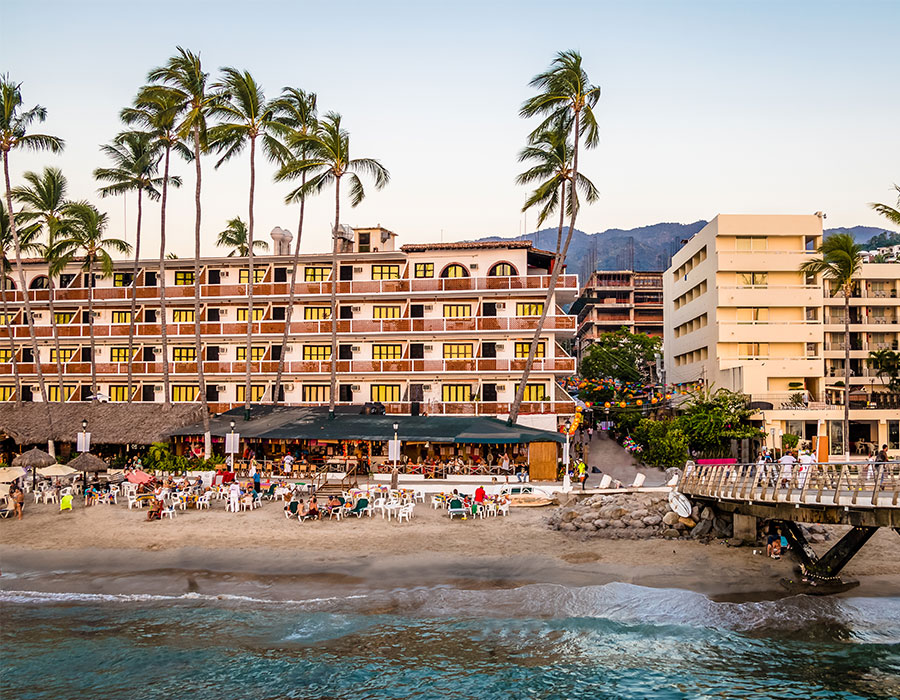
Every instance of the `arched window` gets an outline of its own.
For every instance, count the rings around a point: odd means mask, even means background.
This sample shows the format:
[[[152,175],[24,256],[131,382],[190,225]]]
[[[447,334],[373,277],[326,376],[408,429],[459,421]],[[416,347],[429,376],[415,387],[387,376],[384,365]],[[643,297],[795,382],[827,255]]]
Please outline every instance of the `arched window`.
[[[29,289],[34,290],[40,290],[49,288],[49,281],[48,277],[43,275],[34,278],[29,285]]]
[[[454,263],[445,267],[441,273],[441,278],[462,278],[469,277],[469,272],[462,264]]]
[[[517,276],[517,269],[511,264],[507,262],[502,262],[496,264],[489,269],[488,276],[497,277]]]
[[[7,276],[5,279],[5,288],[8,290],[13,290],[17,289],[17,285],[11,277]]]

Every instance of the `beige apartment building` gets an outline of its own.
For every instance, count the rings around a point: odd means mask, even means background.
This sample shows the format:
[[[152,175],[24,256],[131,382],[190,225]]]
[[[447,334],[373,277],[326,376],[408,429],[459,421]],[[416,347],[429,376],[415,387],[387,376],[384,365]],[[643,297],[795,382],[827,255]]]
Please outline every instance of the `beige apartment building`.
[[[780,434],[791,433],[807,440],[817,434],[820,419],[825,421],[834,454],[842,451],[842,395],[843,357],[842,294],[833,293],[828,282],[798,272],[800,265],[814,255],[822,240],[823,216],[816,215],[719,215],[683,246],[664,275],[665,321],[665,359],[668,383],[680,384],[702,383],[749,394],[770,443],[780,447]],[[864,265],[858,289],[851,300],[851,438],[854,452],[863,453],[877,444],[900,450],[900,406],[864,361],[870,350],[898,347],[898,300],[900,264]]]

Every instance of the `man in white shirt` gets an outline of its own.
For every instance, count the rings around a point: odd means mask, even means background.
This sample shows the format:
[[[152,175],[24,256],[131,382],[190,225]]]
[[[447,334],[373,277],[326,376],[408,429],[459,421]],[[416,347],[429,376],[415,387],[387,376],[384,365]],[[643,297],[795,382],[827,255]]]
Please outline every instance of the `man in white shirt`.
[[[781,475],[780,473],[782,487],[786,487],[792,477],[792,465],[796,464],[797,460],[789,450],[778,460],[781,465]]]
[[[804,487],[812,468],[812,466],[815,462],[814,458],[811,453],[804,450],[801,452],[799,460],[800,466],[798,467],[799,471],[799,483],[801,488]]]
[[[239,504],[241,493],[240,486],[237,481],[233,481],[229,489],[229,509],[233,512],[239,512]]]

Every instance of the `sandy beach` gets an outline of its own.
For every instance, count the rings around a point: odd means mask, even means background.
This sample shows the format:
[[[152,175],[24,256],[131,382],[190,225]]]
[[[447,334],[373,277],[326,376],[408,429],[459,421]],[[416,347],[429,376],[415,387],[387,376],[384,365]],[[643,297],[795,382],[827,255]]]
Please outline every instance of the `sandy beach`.
[[[4,588],[94,592],[137,590],[153,581],[154,589],[224,592],[240,578],[284,583],[286,596],[291,586],[309,580],[386,585],[439,585],[450,582],[461,587],[509,587],[531,583],[590,585],[619,581],[660,588],[683,588],[721,599],[741,600],[781,596],[778,578],[790,574],[794,565],[787,557],[778,562],[756,554],[751,547],[732,548],[718,542],[652,540],[638,541],[580,540],[547,528],[543,522],[551,509],[513,508],[509,517],[449,521],[443,512],[419,505],[412,524],[370,518],[298,523],[284,518],[280,502],[266,502],[262,509],[235,514],[224,512],[220,503],[210,511],[179,511],[175,519],[147,523],[145,511],[102,505],[59,515],[55,505],[29,504],[23,521],[7,520],[0,523],[0,586]],[[900,538],[892,530],[881,529],[844,570],[846,575],[862,582],[853,595],[896,595],[900,588]]]

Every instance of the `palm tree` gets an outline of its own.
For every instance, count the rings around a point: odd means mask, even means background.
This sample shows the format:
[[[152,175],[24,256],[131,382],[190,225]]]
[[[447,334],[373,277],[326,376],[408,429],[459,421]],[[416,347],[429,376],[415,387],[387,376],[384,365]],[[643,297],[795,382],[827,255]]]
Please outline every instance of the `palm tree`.
[[[543,307],[530,348],[529,355],[508,420],[511,425],[516,422],[550,305],[554,302],[557,283],[575,227],[578,208],[576,188],[581,186],[578,169],[579,150],[582,139],[586,148],[593,148],[599,141],[599,128],[593,111],[600,97],[600,87],[592,84],[582,65],[582,58],[579,52],[571,50],[558,53],[548,70],[534,77],[530,82],[530,86],[538,89],[540,93],[525,101],[519,115],[527,118],[538,115],[546,117],[531,136],[532,142],[548,130],[561,124],[570,127],[572,134],[572,162],[569,183],[569,225],[564,244],[557,253]]]
[[[163,373],[164,405],[168,406],[171,402],[167,333],[165,280],[166,258],[166,221],[168,186],[181,187],[181,178],[177,176],[170,176],[170,159],[173,151],[188,161],[193,158],[192,152],[178,135],[177,122],[182,103],[176,96],[166,92],[159,93],[151,87],[148,91],[142,89],[135,102],[135,106],[123,109],[119,117],[127,124],[138,124],[148,129],[163,154],[163,171],[160,204],[160,244],[158,260],[158,272],[160,303],[159,317],[161,333],[161,345]]]
[[[105,238],[105,230],[108,224],[108,216],[86,202],[74,202],[66,206],[66,213],[72,220],[72,225],[67,228],[66,235],[57,242],[57,249],[52,273],[54,274],[77,261],[81,261],[81,269],[87,275],[88,287],[88,317],[90,344],[91,390],[91,402],[96,401],[98,392],[96,373],[95,342],[93,304],[95,280],[95,270],[99,269],[100,278],[109,277],[113,271],[113,260],[110,253],[130,254],[132,246],[124,240],[112,238]]]
[[[849,458],[850,359],[851,352],[850,337],[850,298],[852,294],[854,278],[860,271],[862,263],[861,249],[850,234],[840,233],[826,237],[817,250],[821,257],[805,261],[798,270],[805,274],[819,275],[841,288],[844,298],[844,402],[843,443],[845,459]]]
[[[22,259],[22,242],[17,229],[16,217],[13,213],[12,198],[9,170],[9,156],[12,151],[18,149],[58,152],[64,148],[64,141],[58,137],[42,134],[27,133],[30,126],[36,122],[40,123],[45,120],[47,112],[45,108],[39,105],[23,111],[22,104],[21,85],[13,82],[7,74],[0,77],[0,152],[2,152],[4,171],[9,228],[14,249],[16,270],[25,306],[26,318],[41,396],[46,405],[48,425],[52,425],[52,415],[47,397],[45,382],[42,370],[29,292],[26,284]]]
[[[883,216],[896,225],[900,225],[900,209],[891,206],[886,204],[878,203],[870,203],[870,207],[878,213]],[[900,195],[900,185],[895,184],[894,188],[898,193]],[[900,207],[900,197],[898,195],[897,207]]]
[[[292,149],[289,162],[301,163],[306,160],[308,153],[307,146],[294,147],[293,140],[304,138],[318,133],[317,109],[317,98],[315,93],[308,93],[300,89],[285,87],[280,98],[275,103],[283,121],[291,130],[287,137],[287,145]],[[296,284],[303,227],[306,197],[302,194],[309,172],[304,168],[300,173],[300,185],[286,196],[285,203],[299,202],[300,206],[297,235],[293,257],[291,278],[275,384],[272,395],[272,402],[276,404],[281,400],[281,389],[291,322],[296,294]]]
[[[235,217],[227,222],[226,228],[217,235],[216,246],[232,249],[228,252],[227,257],[248,257],[248,231],[246,223],[239,217]],[[258,250],[267,251],[269,247],[267,242],[263,240],[253,240],[253,248]]]
[[[251,403],[252,355],[252,343],[254,316],[254,287],[255,283],[254,264],[254,203],[256,172],[255,168],[257,140],[259,140],[265,154],[272,160],[279,159],[283,162],[289,153],[277,137],[286,132],[286,126],[281,122],[273,103],[266,102],[263,89],[248,72],[229,67],[222,69],[223,79],[214,86],[228,97],[213,108],[213,113],[221,120],[208,133],[210,146],[222,154],[216,165],[216,169],[249,146],[249,163],[250,167],[248,224],[246,228],[246,256],[248,260],[248,309],[246,334],[245,393],[245,410],[249,412]]]
[[[94,170],[94,179],[111,184],[98,189],[101,197],[125,195],[129,192],[137,192],[137,204],[136,232],[131,283],[131,297],[128,345],[127,385],[128,403],[133,401],[133,376],[134,335],[136,320],[137,278],[138,278],[142,227],[142,211],[143,195],[154,201],[160,198],[159,187],[162,181],[157,175],[160,156],[159,145],[151,133],[139,131],[125,131],[116,136],[112,143],[101,146],[101,151],[114,162],[113,168],[98,168]]]
[[[890,391],[900,391],[900,353],[886,348],[874,351],[870,351],[867,361],[870,367],[876,370],[877,377],[883,380]]]
[[[320,192],[329,184],[335,184],[335,222],[333,232],[331,287],[331,363],[329,415],[333,417],[336,400],[337,376],[337,324],[338,244],[340,228],[340,188],[342,177],[348,177],[351,208],[357,206],[366,196],[360,175],[371,176],[377,190],[383,189],[390,180],[390,173],[378,160],[370,158],[351,158],[349,132],[341,127],[341,115],[330,111],[320,123],[319,133],[291,137],[294,148],[305,149],[308,156],[305,160],[287,162],[278,172],[276,180],[291,179],[303,173],[317,173],[298,190],[298,198]]]
[[[22,176],[29,184],[13,188],[13,198],[27,208],[20,214],[23,221],[33,222],[45,235],[45,241],[38,251],[50,265],[56,242],[70,222],[64,215],[64,208],[67,202],[67,180],[59,168],[45,167],[41,174],[29,171]],[[54,288],[53,275],[48,275],[48,306],[56,358],[57,380],[60,401],[64,401],[64,387],[61,348],[54,306]]]
[[[201,270],[200,266],[201,246],[201,203],[202,173],[200,157],[207,145],[207,119],[216,105],[224,99],[222,94],[208,89],[209,74],[203,71],[200,56],[181,47],[176,47],[176,54],[170,58],[164,66],[151,70],[147,79],[152,83],[141,91],[148,97],[178,104],[179,121],[176,132],[182,140],[192,139],[195,170],[195,219],[194,236],[195,248],[194,271],[195,286],[194,307],[195,329],[195,347],[204,433],[205,459],[211,457],[211,440],[201,330]],[[166,283],[162,278],[161,285]]]

